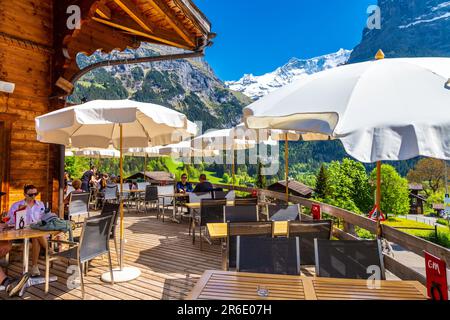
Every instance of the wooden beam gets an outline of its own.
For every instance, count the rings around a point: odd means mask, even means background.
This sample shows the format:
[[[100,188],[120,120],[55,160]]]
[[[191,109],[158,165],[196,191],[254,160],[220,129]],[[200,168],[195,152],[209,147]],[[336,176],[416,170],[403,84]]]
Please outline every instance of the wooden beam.
[[[115,3],[123,10],[142,28],[146,31],[152,33],[154,32],[152,27],[151,29],[148,19],[131,0],[114,0]]]
[[[169,34],[159,31],[158,34],[150,34],[140,28],[139,26],[128,23],[123,17],[119,20],[115,20],[113,17],[111,20],[107,20],[96,17],[91,18],[97,22],[104,24],[117,29],[128,32],[134,35],[140,36],[145,38],[160,42],[160,43],[172,46],[189,50],[192,50],[193,48],[189,46],[174,39],[169,41],[170,38],[174,38],[174,35]]]
[[[160,0],[148,0],[153,6],[160,14],[166,18],[166,20],[170,25],[187,43],[193,47],[197,47],[196,46],[195,40],[192,39],[192,35],[190,33],[180,21],[176,15],[170,7],[164,1]]]

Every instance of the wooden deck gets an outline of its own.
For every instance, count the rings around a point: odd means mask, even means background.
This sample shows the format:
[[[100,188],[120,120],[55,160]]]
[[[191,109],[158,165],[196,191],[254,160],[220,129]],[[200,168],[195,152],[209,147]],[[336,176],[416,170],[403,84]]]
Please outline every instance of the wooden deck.
[[[125,265],[139,267],[142,273],[139,278],[127,283],[118,283],[112,286],[101,281],[99,276],[108,269],[107,257],[94,260],[85,279],[86,300],[114,300],[121,299],[132,300],[141,299],[145,300],[162,299],[184,299],[191,290],[205,270],[212,269],[221,269],[221,259],[220,246],[204,244],[202,252],[199,248],[199,240],[193,246],[191,236],[188,235],[188,228],[187,219],[181,224],[170,222],[167,218],[165,222],[156,219],[155,214],[149,214],[125,212],[125,233],[127,241],[125,248]],[[44,294],[44,285],[28,288],[27,292],[22,298],[27,300],[46,299],[50,300],[57,299],[69,300],[74,299],[81,299],[81,288],[71,289],[67,288],[67,278],[71,276],[66,271],[68,266],[62,262],[55,262],[50,274],[58,276],[58,281],[51,283],[48,295]],[[22,269],[21,254],[15,256],[8,273],[13,276],[19,276]],[[111,248],[113,255],[113,264],[117,265],[117,258],[115,254],[113,242],[111,242]],[[44,261],[40,260],[40,268],[43,276],[45,267]],[[6,299],[5,292],[0,292],[0,299]]]

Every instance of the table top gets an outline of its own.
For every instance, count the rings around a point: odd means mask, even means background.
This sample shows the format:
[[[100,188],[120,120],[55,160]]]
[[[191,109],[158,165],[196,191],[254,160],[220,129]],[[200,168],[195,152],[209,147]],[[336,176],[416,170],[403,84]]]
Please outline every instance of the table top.
[[[0,231],[0,241],[8,241],[19,240],[37,238],[43,237],[49,235],[56,235],[62,232],[60,231],[45,231],[37,230],[29,228],[19,230],[11,229]]]
[[[189,194],[185,193],[173,193],[169,194],[158,194],[159,197],[174,197],[176,198],[189,197]]]
[[[382,280],[377,288],[368,287],[367,280],[341,279],[267,274],[244,273],[216,270],[209,270],[204,273],[188,296],[187,300],[195,300],[199,299],[206,300],[322,300],[427,300],[426,288],[417,281],[404,281]],[[267,290],[267,296],[259,295],[258,288]]]
[[[227,237],[228,228],[227,227],[227,223],[208,223],[207,225],[209,237],[213,240],[223,239]],[[283,236],[287,235],[288,229],[288,222],[286,221],[275,221],[274,224],[274,235],[277,236]]]

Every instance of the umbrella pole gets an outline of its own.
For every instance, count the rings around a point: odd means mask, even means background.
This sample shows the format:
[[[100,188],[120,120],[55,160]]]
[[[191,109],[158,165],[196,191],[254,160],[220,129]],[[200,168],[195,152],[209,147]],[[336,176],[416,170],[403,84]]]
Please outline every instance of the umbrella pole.
[[[147,153],[145,153],[144,162],[144,183],[146,180],[146,175],[147,159]]]
[[[376,189],[376,206],[378,211],[377,220],[377,237],[381,239],[381,161],[377,161],[377,171],[376,178],[377,176]]]
[[[235,182],[235,160],[234,147],[232,147],[232,165],[231,169],[232,173],[232,182],[234,188]]]
[[[288,187],[289,181],[289,175],[288,158],[289,154],[288,147],[288,133],[285,133],[285,172],[286,188],[285,193],[286,191],[286,202],[289,203],[289,185]]]
[[[123,270],[123,255],[124,247],[123,249],[124,241],[124,226],[123,197],[123,145],[123,129],[122,124],[119,124],[120,132],[120,199],[120,252],[120,270]]]

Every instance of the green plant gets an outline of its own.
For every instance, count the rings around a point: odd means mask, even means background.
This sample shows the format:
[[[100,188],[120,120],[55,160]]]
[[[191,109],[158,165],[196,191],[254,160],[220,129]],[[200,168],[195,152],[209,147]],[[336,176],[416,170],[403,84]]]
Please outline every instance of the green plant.
[[[397,215],[407,214],[409,212],[410,208],[408,181],[399,175],[393,166],[384,163],[381,167],[381,209],[388,217],[390,214]],[[375,194],[376,182],[376,168],[370,173],[370,179],[372,182],[372,194]]]

